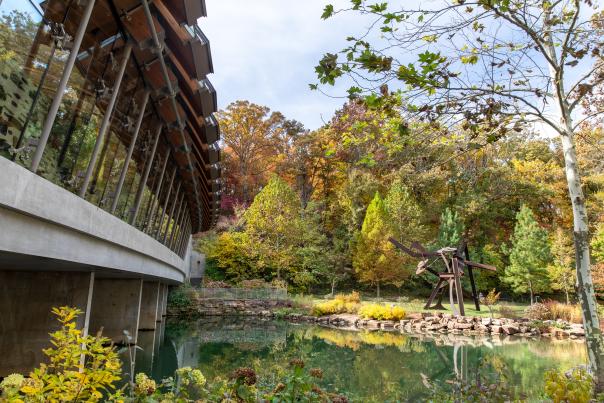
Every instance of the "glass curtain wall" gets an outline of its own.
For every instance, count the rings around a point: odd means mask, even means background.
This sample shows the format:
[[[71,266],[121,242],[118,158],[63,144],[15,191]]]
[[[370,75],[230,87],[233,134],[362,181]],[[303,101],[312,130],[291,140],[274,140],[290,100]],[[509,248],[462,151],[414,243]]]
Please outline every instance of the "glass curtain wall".
[[[82,7],[76,1],[48,0],[41,6],[26,0],[0,0],[0,156],[11,160],[29,169],[45,118],[59,83],[70,51],[66,34],[61,23],[70,18],[77,19]],[[104,79],[106,75],[113,76],[114,64],[111,54],[120,36],[116,35],[89,49],[80,49],[50,135],[38,172],[43,177],[75,193],[79,191],[98,133],[109,93]],[[143,86],[143,81],[138,79],[135,87],[119,97],[114,116],[101,148],[87,196],[88,200],[106,210],[110,210],[132,135],[133,123],[139,111]],[[167,149],[159,146],[144,191],[135,226],[141,229],[147,227],[153,236],[161,223],[160,239],[163,232],[168,231],[168,242],[173,228],[178,225],[177,216],[180,200],[175,200],[175,190],[179,177],[173,182],[167,207],[163,209],[169,187],[170,176],[174,170],[173,160],[168,163],[158,200],[154,197]],[[128,221],[134,207],[135,198],[153,142],[154,128],[144,119],[119,197],[115,215]],[[168,215],[172,203],[177,203],[172,220]],[[101,70],[101,78],[96,78]]]

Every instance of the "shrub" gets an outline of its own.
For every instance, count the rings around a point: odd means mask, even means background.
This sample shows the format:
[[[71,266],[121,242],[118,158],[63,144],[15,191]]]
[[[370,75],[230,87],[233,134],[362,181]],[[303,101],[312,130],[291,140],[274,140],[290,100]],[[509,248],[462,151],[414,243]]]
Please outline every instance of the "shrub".
[[[52,347],[43,350],[48,359],[48,363],[43,363],[31,372],[27,378],[17,374],[13,374],[5,378],[0,385],[0,401],[21,402],[51,402],[76,401],[99,402],[103,397],[103,393],[115,389],[115,383],[120,379],[121,365],[118,354],[110,343],[110,339],[99,336],[84,336],[82,330],[76,327],[76,319],[82,312],[77,309],[68,307],[61,307],[51,310],[61,324],[61,328],[50,335]]]
[[[358,312],[360,316],[367,319],[386,320],[400,320],[404,318],[406,313],[402,307],[393,305],[388,306],[384,305],[376,304],[368,304],[361,307]]]
[[[493,289],[485,296],[481,296],[481,298],[480,302],[484,305],[489,309],[490,317],[493,318],[493,307],[498,303],[500,296],[501,293],[495,291],[497,290]]]
[[[499,315],[501,317],[511,319],[518,319],[518,315],[514,309],[508,305],[502,305],[504,304],[500,305],[498,309]]]
[[[551,312],[548,306],[542,303],[536,303],[526,308],[525,312],[525,316],[529,319],[538,320],[547,320],[551,319]]]
[[[329,315],[343,313],[356,313],[359,307],[359,304],[354,302],[345,302],[341,299],[335,299],[319,303],[314,305],[312,311],[314,315],[319,316]]]
[[[538,330],[539,330],[540,333],[544,333],[549,332],[550,328],[550,325],[546,323],[541,320],[532,320],[534,321],[530,322],[530,326]]]
[[[335,300],[339,300],[345,303],[360,303],[361,300],[360,295],[357,291],[353,291],[349,294],[337,294],[334,298]]]
[[[573,323],[582,323],[582,314],[579,305],[572,305],[560,303],[556,301],[549,300],[544,303],[550,311],[550,319],[556,320],[561,319]]]
[[[204,288],[232,288],[232,285],[226,282],[222,281],[217,281],[207,280],[209,281],[204,281],[204,285],[203,283]]]
[[[358,311],[360,303],[360,294],[354,290],[351,294],[338,294],[331,300],[324,302],[318,303],[314,305],[312,311],[314,315],[320,316],[343,313],[355,313]]]
[[[250,279],[248,280],[243,280],[238,283],[238,287],[240,288],[251,289],[270,288],[272,286],[271,284],[266,282],[262,279]]]
[[[550,300],[543,303],[536,303],[526,309],[525,314],[527,318],[537,320],[558,320],[558,319],[573,323],[582,323],[582,316],[580,307],[577,305],[569,305]]]
[[[583,368],[576,368],[564,373],[553,370],[545,373],[545,394],[556,403],[562,402],[575,403],[586,403],[591,401],[593,385],[593,380],[590,374]]]
[[[286,281],[282,279],[278,279],[276,278],[271,281],[271,286],[275,288],[285,289],[286,290],[288,289],[288,285]]]
[[[196,296],[196,291],[191,285],[187,284],[183,284],[179,286],[169,290],[168,299],[168,305],[172,307],[182,308],[186,308],[192,305],[194,300]]]

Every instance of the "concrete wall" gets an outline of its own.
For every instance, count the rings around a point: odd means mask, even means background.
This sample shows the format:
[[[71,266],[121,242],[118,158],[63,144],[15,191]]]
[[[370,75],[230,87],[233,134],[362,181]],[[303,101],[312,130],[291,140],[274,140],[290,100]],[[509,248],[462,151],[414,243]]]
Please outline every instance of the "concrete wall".
[[[16,164],[4,158],[0,158],[0,220],[2,227],[0,234],[0,269],[13,269],[3,264],[2,254],[16,254],[26,256],[32,256],[86,266],[118,271],[125,274],[158,278],[174,283],[182,283],[188,275],[189,265],[177,255],[158,241],[83,199]],[[39,260],[35,266],[25,268],[31,270],[45,270],[44,260]]]
[[[111,338],[116,343],[122,343],[126,342],[124,334],[124,330],[128,332],[132,338],[131,342],[136,343],[139,325],[139,316],[141,301],[143,281],[135,279],[116,279],[96,278],[94,285],[94,290],[92,298],[92,307],[90,317],[90,331],[93,335],[103,327],[103,336]]]
[[[86,324],[86,312],[90,311],[88,302],[92,291],[91,282],[92,273],[30,272],[0,271],[0,376],[16,372],[26,373],[45,359],[42,349],[50,347],[49,338],[49,333],[58,329],[59,325],[51,311],[52,307],[70,306],[79,308],[84,314],[79,317],[78,326],[83,329]]]

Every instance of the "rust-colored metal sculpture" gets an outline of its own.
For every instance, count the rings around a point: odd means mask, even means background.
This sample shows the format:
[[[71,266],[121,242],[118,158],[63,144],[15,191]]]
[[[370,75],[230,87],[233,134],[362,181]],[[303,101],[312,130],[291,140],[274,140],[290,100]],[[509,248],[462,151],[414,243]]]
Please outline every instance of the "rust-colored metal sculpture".
[[[417,266],[416,274],[421,274],[428,271],[439,279],[434,287],[424,309],[443,309],[442,300],[446,285],[448,285],[451,310],[456,315],[465,315],[465,311],[463,301],[463,291],[461,285],[461,279],[464,275],[464,265],[467,269],[471,286],[472,296],[477,310],[480,311],[479,297],[477,292],[473,274],[473,268],[484,269],[492,271],[496,270],[495,266],[470,261],[467,245],[463,242],[458,248],[450,247],[446,247],[433,251],[428,251],[424,246],[417,242],[411,243],[410,247],[407,247],[393,238],[389,238],[390,242],[399,249],[411,256],[416,258],[421,259]],[[443,263],[444,269],[440,271],[436,270],[432,266],[440,262]],[[438,296],[437,302],[433,305],[434,301]],[[454,307],[457,303],[459,310]]]

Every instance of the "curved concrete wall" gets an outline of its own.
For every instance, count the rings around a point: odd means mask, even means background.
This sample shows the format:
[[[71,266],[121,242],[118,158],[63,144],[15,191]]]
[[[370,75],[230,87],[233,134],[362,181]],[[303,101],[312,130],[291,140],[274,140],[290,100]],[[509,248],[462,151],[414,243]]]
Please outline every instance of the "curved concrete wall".
[[[96,267],[97,272],[102,275],[102,268],[138,276],[158,278],[174,283],[181,283],[188,275],[189,265],[176,254],[156,240],[111,214],[20,166],[0,156],[0,253],[6,252],[45,258]],[[45,267],[32,267],[31,270],[41,270]]]

